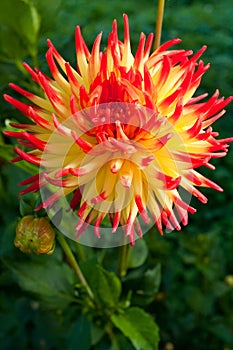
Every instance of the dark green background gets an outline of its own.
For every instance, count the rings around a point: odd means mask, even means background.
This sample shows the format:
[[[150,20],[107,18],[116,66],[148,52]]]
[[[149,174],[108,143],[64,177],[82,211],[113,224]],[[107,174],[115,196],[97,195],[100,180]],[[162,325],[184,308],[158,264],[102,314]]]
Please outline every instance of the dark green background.
[[[146,308],[154,317],[160,328],[161,349],[165,349],[167,341],[173,343],[175,349],[206,350],[233,350],[233,283],[230,276],[233,280],[233,183],[232,179],[233,165],[233,148],[231,145],[227,158],[212,161],[217,171],[200,170],[224,188],[224,193],[217,193],[213,190],[203,190],[209,199],[206,205],[200,204],[195,198],[191,204],[199,210],[194,216],[190,216],[189,225],[180,232],[173,232],[162,237],[155,230],[146,236],[149,252],[146,262],[148,268],[153,268],[157,263],[161,263],[162,273],[162,282],[158,293]],[[22,60],[38,65],[41,69],[47,71],[45,56],[46,50],[46,37],[50,38],[66,60],[75,63],[74,34],[75,26],[80,23],[85,40],[90,48],[98,32],[103,31],[103,48],[106,43],[112,20],[117,17],[121,39],[123,26],[122,13],[128,13],[130,22],[132,46],[134,53],[141,31],[147,33],[154,31],[157,2],[148,0],[138,2],[130,0],[121,1],[43,0],[26,1],[12,0],[2,2],[0,6],[0,93],[10,92],[7,85],[10,81],[30,89],[30,81],[20,70]],[[19,217],[18,193],[20,189],[16,184],[28,175],[13,165],[9,165],[0,155],[0,211],[0,350],[74,350],[85,350],[85,330],[88,326],[72,304],[63,305],[61,309],[38,302],[38,298],[34,294],[26,292],[16,277],[17,267],[31,264],[54,265],[61,260],[59,247],[53,257],[29,257],[16,250],[13,245],[15,225]],[[211,95],[217,87],[225,97],[233,93],[233,7],[232,0],[220,1],[184,1],[168,1],[166,3],[162,42],[177,36],[183,40],[179,47],[196,51],[204,44],[208,45],[208,49],[203,56],[204,63],[211,62],[211,69],[205,74],[199,92],[207,91]],[[229,137],[233,135],[233,104],[227,108],[227,114],[213,126],[220,132],[220,137]],[[18,113],[0,97],[0,118],[1,128],[5,127],[5,119],[26,120]],[[40,23],[30,21],[30,13],[25,3],[32,3],[37,12],[37,19]],[[6,143],[5,152],[11,154],[7,147],[12,141],[0,136],[0,144]],[[108,268],[109,252],[105,252],[105,267]],[[107,343],[94,349],[108,349]],[[36,276],[43,281],[43,270]],[[143,300],[135,300],[135,304],[143,303]],[[80,346],[74,345],[77,337]]]

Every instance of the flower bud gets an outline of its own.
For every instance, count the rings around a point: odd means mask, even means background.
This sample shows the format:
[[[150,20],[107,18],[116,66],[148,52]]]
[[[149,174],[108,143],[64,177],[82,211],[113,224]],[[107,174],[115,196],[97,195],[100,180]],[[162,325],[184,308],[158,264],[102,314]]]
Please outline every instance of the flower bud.
[[[52,254],[54,250],[55,242],[55,234],[53,229],[48,219],[44,217],[39,218],[29,215],[22,218],[18,223],[16,229],[16,236],[14,242],[15,246],[20,249],[24,253],[47,254]]]

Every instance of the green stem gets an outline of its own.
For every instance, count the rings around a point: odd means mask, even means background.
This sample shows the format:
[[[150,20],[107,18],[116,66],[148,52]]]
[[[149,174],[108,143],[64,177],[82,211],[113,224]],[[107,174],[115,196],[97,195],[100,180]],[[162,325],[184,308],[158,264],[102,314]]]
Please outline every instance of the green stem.
[[[75,272],[79,280],[84,287],[85,287],[88,294],[91,300],[94,300],[94,296],[78,264],[67,242],[64,237],[61,233],[57,231],[57,236],[60,244],[66,256],[68,262]]]
[[[121,350],[120,347],[119,342],[118,344],[118,340],[113,331],[111,325],[107,325],[106,329],[105,327],[106,332],[109,336],[109,339],[110,337],[112,343],[112,347],[110,348],[113,348],[115,350]]]
[[[130,245],[128,244],[123,244],[120,248],[119,260],[118,267],[118,276],[121,278],[125,276],[127,272],[128,256],[130,248]]]
[[[156,50],[160,45],[161,36],[162,30],[163,16],[164,12],[165,0],[158,0],[158,10],[156,23],[155,36],[154,49]]]
[[[37,47],[39,46],[35,45],[36,46],[32,49],[31,54],[33,66],[39,68],[38,53]]]
[[[84,250],[81,244],[77,242],[76,242],[75,246],[75,250],[79,259],[80,262],[82,262],[86,260],[86,255]]]

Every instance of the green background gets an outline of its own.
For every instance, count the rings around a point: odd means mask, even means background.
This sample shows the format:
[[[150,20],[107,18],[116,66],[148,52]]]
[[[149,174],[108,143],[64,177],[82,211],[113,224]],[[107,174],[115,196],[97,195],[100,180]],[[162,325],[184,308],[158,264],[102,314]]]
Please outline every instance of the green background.
[[[233,350],[233,183],[232,179],[233,165],[233,148],[231,145],[227,158],[212,161],[216,168],[215,172],[201,168],[201,172],[224,188],[224,192],[220,193],[207,189],[202,192],[210,199],[206,205],[200,204],[196,199],[192,199],[192,205],[197,208],[197,213],[190,217],[189,225],[180,232],[173,232],[161,238],[154,228],[145,238],[148,248],[142,248],[145,255],[141,266],[132,266],[123,286],[125,291],[132,289],[138,291],[144,270],[151,271],[157,266],[161,266],[162,275],[160,287],[153,287],[157,292],[147,297],[136,293],[133,302],[135,306],[145,305],[146,310],[154,317],[160,329],[160,348],[168,350],[168,342],[173,343],[174,349],[207,350]],[[53,256],[37,257],[24,255],[15,249],[13,243],[16,223],[20,216],[18,194],[20,190],[18,183],[29,175],[5,160],[12,157],[11,145],[13,141],[0,136],[1,149],[0,160],[0,312],[0,350],[61,350],[88,349],[90,333],[88,321],[78,313],[77,305],[63,295],[69,295],[70,282],[73,277],[69,269],[62,276],[61,271],[64,267],[59,246]],[[138,2],[130,0],[121,1],[43,0],[8,0],[0,3],[0,83],[1,95],[6,92],[12,94],[6,84],[13,82],[32,91],[36,87],[32,86],[29,78],[22,70],[21,62],[25,60],[30,64],[39,66],[43,71],[48,72],[45,56],[46,50],[46,38],[50,38],[64,58],[74,64],[75,60],[74,31],[77,24],[81,25],[84,38],[90,48],[98,32],[103,31],[103,49],[106,42],[113,18],[117,18],[121,39],[123,26],[122,13],[127,13],[129,17],[133,53],[135,51],[141,30],[147,34],[154,31],[157,6],[156,1],[145,0]],[[233,5],[231,0],[222,1],[166,1],[162,42],[177,37],[183,40],[179,47],[196,51],[204,44],[209,47],[202,57],[205,63],[211,62],[211,68],[204,76],[199,93],[207,91],[211,96],[217,87],[223,96],[228,96],[233,93]],[[214,129],[220,131],[220,138],[233,136],[233,104],[227,107],[227,114],[214,124]],[[8,120],[25,121],[24,117],[9,105],[0,96],[0,125],[3,130]],[[106,269],[113,269],[115,254],[106,250],[94,252],[103,262]],[[110,348],[107,340],[92,349],[101,350]],[[52,283],[42,266],[52,269],[54,279]],[[26,280],[25,275],[30,264],[31,274]],[[34,287],[33,277],[40,283]],[[130,349],[130,345],[123,342],[125,349]],[[42,301],[36,294],[43,294]],[[60,270],[53,266],[63,265]],[[158,278],[158,271],[153,275]]]

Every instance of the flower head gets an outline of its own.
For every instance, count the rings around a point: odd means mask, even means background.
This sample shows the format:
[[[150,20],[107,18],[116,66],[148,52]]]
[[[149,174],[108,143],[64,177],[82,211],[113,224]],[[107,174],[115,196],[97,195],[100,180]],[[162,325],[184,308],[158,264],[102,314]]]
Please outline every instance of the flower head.
[[[21,185],[30,185],[21,193],[34,192],[49,186],[55,186],[56,190],[43,200],[42,207],[49,209],[53,207],[60,198],[66,197],[69,205],[77,215],[78,221],[76,227],[79,237],[89,224],[94,225],[94,232],[99,237],[101,224],[105,217],[109,218],[113,233],[122,225],[132,244],[136,234],[141,237],[143,224],[155,223],[161,234],[164,228],[180,230],[180,224],[188,224],[188,212],[194,213],[195,209],[189,205],[189,198],[183,198],[179,190],[196,197],[205,204],[207,199],[196,187],[210,187],[222,192],[219,186],[199,173],[197,169],[202,166],[214,168],[210,163],[211,158],[222,157],[226,155],[229,139],[215,139],[219,134],[213,131],[211,125],[225,113],[224,108],[233,98],[219,98],[219,91],[215,92],[213,96],[206,100],[207,94],[193,97],[203,75],[210,66],[199,59],[206,47],[193,55],[192,51],[178,49],[170,50],[171,46],[180,43],[179,38],[167,42],[150,54],[154,34],[147,37],[142,33],[135,56],[131,53],[128,19],[124,14],[124,38],[123,42],[118,39],[116,20],[114,21],[106,49],[102,52],[100,48],[102,34],[98,34],[90,53],[81,34],[80,27],[76,27],[77,70],[62,58],[50,41],[46,57],[52,77],[47,76],[37,69],[32,69],[25,62],[24,66],[37,84],[41,87],[43,94],[39,97],[11,83],[10,86],[29,100],[29,104],[23,103],[6,94],[5,99],[27,116],[32,123],[28,124],[13,125],[22,130],[18,132],[6,132],[7,135],[18,138],[21,145],[26,146],[29,152],[16,147],[17,157],[14,161],[25,160],[40,167],[40,173],[22,182]]]

